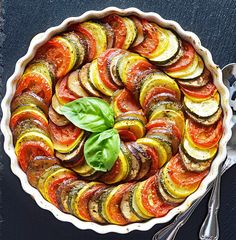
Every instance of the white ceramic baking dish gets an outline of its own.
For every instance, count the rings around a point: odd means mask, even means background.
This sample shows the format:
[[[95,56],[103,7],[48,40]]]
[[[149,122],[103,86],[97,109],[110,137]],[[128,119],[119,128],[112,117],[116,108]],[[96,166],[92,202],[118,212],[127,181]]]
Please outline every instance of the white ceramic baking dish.
[[[71,17],[64,20],[60,25],[50,28],[45,32],[37,34],[32,40],[26,54],[17,61],[14,74],[7,80],[6,93],[1,105],[3,113],[1,124],[1,129],[5,139],[4,142],[4,147],[5,151],[11,160],[11,168],[13,173],[20,179],[23,189],[34,198],[37,204],[42,208],[50,211],[59,220],[71,223],[80,229],[90,229],[102,234],[111,232],[122,233],[122,234],[130,232],[134,230],[148,230],[157,224],[168,222],[179,213],[186,210],[193,202],[195,200],[204,194],[209,183],[215,179],[218,173],[218,168],[221,162],[225,160],[226,156],[226,145],[231,136],[230,121],[232,116],[232,112],[229,105],[229,94],[227,89],[222,82],[222,73],[220,68],[213,62],[211,53],[206,48],[202,47],[199,38],[193,33],[188,31],[184,31],[180,25],[174,21],[163,19],[159,14],[152,12],[142,12],[136,8],[120,9],[114,7],[110,7],[100,11],[89,11],[78,17]],[[43,198],[39,192],[28,183],[26,175],[19,166],[17,160],[14,150],[12,134],[9,125],[11,113],[10,112],[10,104],[15,91],[17,81],[21,76],[28,62],[33,59],[34,56],[37,49],[53,36],[62,32],[71,24],[85,21],[92,18],[100,18],[115,13],[122,15],[136,15],[155,22],[161,26],[175,31],[184,39],[192,43],[199,55],[201,55],[204,60],[205,64],[212,74],[214,79],[214,83],[221,95],[221,103],[224,114],[224,119],[223,123],[224,127],[224,132],[221,140],[219,144],[218,154],[213,162],[209,173],[205,179],[202,182],[198,190],[191,195],[179,206],[171,210],[166,216],[159,218],[155,218],[143,223],[133,223],[125,226],[109,225],[101,225],[91,222],[84,222],[71,215],[62,212]]]

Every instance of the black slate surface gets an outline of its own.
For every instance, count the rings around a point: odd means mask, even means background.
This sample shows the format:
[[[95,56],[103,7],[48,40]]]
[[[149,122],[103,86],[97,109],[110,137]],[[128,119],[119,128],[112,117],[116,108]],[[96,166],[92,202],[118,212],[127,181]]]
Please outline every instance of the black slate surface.
[[[60,23],[66,18],[70,16],[77,16],[88,10],[94,9],[98,10],[110,6],[116,6],[121,8],[132,7],[136,7],[144,11],[153,11],[159,13],[163,18],[175,20],[180,23],[183,28],[194,32],[199,36],[203,45],[209,49],[212,53],[214,61],[222,67],[229,62],[236,62],[236,0],[194,0],[190,1],[186,0],[170,0],[160,1],[156,0],[146,1],[139,0],[103,1],[90,1],[72,0],[68,1],[64,0],[59,1],[53,0],[40,0],[36,1],[28,0],[4,0],[4,15],[5,21],[4,32],[6,35],[4,46],[1,50],[4,62],[4,71],[2,76],[1,89],[1,96],[5,94],[5,84],[7,79],[13,73],[15,64],[18,59],[26,53],[30,41],[33,36],[39,32],[45,31],[48,27],[56,25]],[[22,191],[18,178],[11,173],[9,159],[2,150],[0,155],[1,160],[4,165],[3,178],[0,182],[3,194],[2,201],[2,208],[0,208],[0,214],[3,218],[1,240],[39,240],[43,239],[47,240],[52,239],[62,240],[67,239],[73,240],[82,239],[119,239],[128,240],[151,239],[153,233],[165,225],[154,226],[150,231],[144,232],[140,232],[136,231],[126,235],[111,234],[103,235],[99,235],[92,231],[82,231],[67,223],[60,222],[54,218],[52,214],[39,208],[29,195]],[[221,206],[219,215],[221,235],[220,240],[236,240],[236,177],[235,173],[236,167],[232,167],[223,177],[222,184]],[[178,232],[177,240],[193,240],[198,239],[198,234],[199,228],[206,214],[208,196],[196,210],[194,214],[185,226]],[[0,44],[4,37],[0,33]],[[3,139],[1,134],[1,147]],[[2,65],[0,59],[0,69]]]

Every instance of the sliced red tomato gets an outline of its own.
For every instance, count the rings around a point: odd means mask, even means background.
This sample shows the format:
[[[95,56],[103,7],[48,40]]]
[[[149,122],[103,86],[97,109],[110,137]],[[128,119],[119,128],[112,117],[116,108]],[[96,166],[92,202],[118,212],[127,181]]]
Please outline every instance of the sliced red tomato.
[[[100,55],[97,60],[98,62],[98,68],[100,77],[104,84],[109,88],[114,91],[118,89],[118,88],[114,83],[110,74],[110,72],[108,69],[109,59],[111,56],[114,57],[118,55],[122,50],[121,49],[117,49],[111,48],[113,49],[109,49]]]
[[[15,95],[16,96],[18,96],[24,93],[29,91],[34,93],[45,101],[46,104],[49,105],[51,101],[52,95],[52,88],[47,78],[44,78],[43,75],[42,75],[32,72],[33,73],[28,73],[22,76],[22,77],[17,84]]]
[[[118,107],[120,111],[125,112],[132,111],[136,111],[140,109],[141,108],[134,98],[134,95],[133,97],[132,93],[125,89],[124,88],[116,99],[117,103],[117,107]]]
[[[127,31],[126,26],[123,20],[120,16],[113,14],[114,15],[110,15],[104,18],[103,21],[109,24],[112,28],[113,29],[115,38],[113,46],[115,48],[122,48],[123,45],[125,41],[126,37],[126,35]]]
[[[173,72],[181,70],[187,67],[191,64],[194,59],[195,50],[191,44],[185,41],[182,41],[182,44],[183,56],[181,56],[179,60],[173,64],[165,68],[168,72]]]
[[[182,92],[188,96],[195,98],[199,98],[204,99],[209,98],[218,90],[212,81],[209,81],[205,86],[198,88],[190,88],[192,87],[181,86],[181,90],[184,91]]]
[[[128,222],[124,217],[120,209],[120,205],[124,194],[125,194],[125,192],[129,191],[129,190],[133,184],[131,183],[125,183],[127,184],[122,184],[122,185],[117,192],[116,192],[108,203],[107,206],[107,211],[108,211],[110,216],[113,220],[115,222],[120,225],[124,225],[128,223]]]
[[[200,147],[206,148],[210,148],[214,147],[218,143],[222,136],[223,132],[222,119],[221,119],[216,123],[212,125],[208,126],[205,126],[194,121],[190,119],[188,119],[186,123],[186,130],[189,136],[194,144]]]
[[[101,182],[102,181],[106,183],[108,183],[113,182],[120,173],[121,169],[121,161],[119,157],[115,162],[111,169],[112,170],[110,170],[101,176],[100,180],[101,178]]]
[[[53,140],[53,142],[56,142],[62,144],[68,145],[74,142],[78,137],[81,133],[81,129],[72,124],[71,123],[65,126],[59,126],[55,125],[52,121],[49,120],[49,131],[51,136]]]
[[[176,100],[177,102],[178,100],[176,94],[176,92],[168,88],[159,86],[157,86],[155,87],[148,92],[144,100],[143,105],[145,109],[146,107],[150,101],[153,97],[159,94],[165,93],[173,95],[173,96]]]
[[[191,172],[186,169],[183,164],[180,154],[178,154],[171,158],[171,159],[168,163],[168,173],[173,182],[177,184],[178,185],[186,187],[193,188],[199,185],[203,178],[208,174],[209,170],[207,170],[197,173],[199,172]]]
[[[127,75],[127,79],[126,86],[132,93],[134,91],[136,86],[135,87],[134,80],[137,76],[138,75],[142,72],[146,70],[153,69],[157,68],[156,67],[147,61],[143,60],[138,61],[133,65],[131,67],[128,71]]]
[[[87,191],[83,193],[81,197],[79,198],[78,205],[78,209],[79,213],[83,219],[84,220],[88,221],[92,221],[92,219],[89,213],[89,210],[88,205],[89,201],[98,189],[104,188],[104,184],[100,183],[102,184],[97,184],[88,189]]]
[[[21,113],[13,115],[10,120],[10,127],[13,131],[19,123],[27,119],[30,119],[39,121],[46,130],[48,127],[48,122],[45,116],[45,119],[42,114],[42,116],[38,114],[36,113],[38,112],[28,111],[22,111]]]
[[[44,143],[40,141],[28,141],[21,144],[19,149],[17,159],[18,157],[18,161],[23,171],[26,171],[29,162],[37,156],[53,156],[53,152],[51,148]]]
[[[57,79],[66,75],[70,69],[68,69],[70,65],[71,59],[71,53],[69,49],[62,43],[64,42],[59,41],[57,37],[55,37],[51,39],[38,50],[35,57],[37,59],[44,59],[49,62],[53,63],[56,67],[56,73]]]
[[[181,133],[177,126],[167,118],[161,118],[148,122],[150,123],[146,124],[146,128],[148,131],[153,128],[163,128],[161,127],[171,128],[173,132],[174,135],[180,140],[181,140]]]
[[[50,184],[48,190],[48,195],[50,202],[54,205],[59,208],[59,205],[57,201],[57,194],[56,196],[57,190],[60,186],[62,184],[66,181],[70,180],[68,179],[75,180],[77,179],[77,176],[74,174],[69,174],[69,172],[66,176],[64,175],[60,178],[57,179]]]
[[[132,50],[139,53],[140,54],[148,57],[158,46],[159,41],[158,37],[158,33],[156,27],[151,23],[145,19],[142,19],[141,22],[142,22],[145,38],[140,44],[132,48]]]
[[[142,198],[142,202],[144,207],[148,212],[156,217],[160,217],[166,215],[173,207],[172,205],[165,203],[159,195],[159,193],[157,192],[155,180],[156,176],[153,176],[146,180],[146,181],[143,188],[141,198]]]
[[[120,136],[121,140],[126,141],[124,142],[132,141],[136,141],[137,139],[136,135],[131,131],[127,130],[118,130],[118,132]]]
[[[96,54],[96,41],[94,37],[92,35],[87,29],[83,27],[80,24],[72,26],[72,29],[80,36],[86,41],[87,45],[86,58],[86,62],[91,62],[94,58]]]
[[[56,95],[58,99],[61,104],[65,104],[69,102],[77,99],[77,97],[73,94],[74,93],[67,88],[68,75],[66,76],[62,79],[59,80],[56,85]]]
[[[146,148],[146,152],[150,157],[152,162],[151,165],[148,175],[148,176],[152,176],[157,173],[158,170],[160,166],[159,165],[159,161],[157,151],[152,148],[147,146]]]

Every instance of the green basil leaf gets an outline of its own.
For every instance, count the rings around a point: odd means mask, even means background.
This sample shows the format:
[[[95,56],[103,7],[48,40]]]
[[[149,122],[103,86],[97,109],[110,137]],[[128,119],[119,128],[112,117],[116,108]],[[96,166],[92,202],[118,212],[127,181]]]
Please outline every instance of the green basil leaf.
[[[76,126],[87,131],[94,132],[101,132],[110,128],[113,127],[114,123],[114,114],[113,110],[108,103],[101,99],[93,97],[85,97],[73,101],[66,104],[61,108],[61,110],[65,117],[70,121]]]
[[[105,172],[111,169],[118,157],[118,156],[120,149],[120,138],[118,133],[116,129],[110,129],[100,133],[94,133],[89,137],[85,143],[84,148],[84,154],[87,164],[96,170]]]

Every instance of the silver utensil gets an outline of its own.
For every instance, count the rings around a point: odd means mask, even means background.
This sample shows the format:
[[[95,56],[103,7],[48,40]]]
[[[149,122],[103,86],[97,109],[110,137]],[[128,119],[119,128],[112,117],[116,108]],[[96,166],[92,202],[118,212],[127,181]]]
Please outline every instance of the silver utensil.
[[[197,199],[186,211],[179,214],[172,223],[168,225],[164,228],[159,231],[153,236],[152,240],[174,240],[175,237],[179,229],[185,224],[196,208],[202,200],[205,197],[212,187],[214,183],[212,182],[208,187],[204,195]],[[234,100],[234,92],[236,92],[236,82],[230,82],[229,77],[232,75],[236,76],[235,75],[236,69],[236,65],[235,63],[227,65],[222,69],[224,69],[224,73],[223,77],[225,85],[227,86],[230,92],[230,106],[235,110],[236,110],[236,100]],[[221,170],[219,169],[220,174],[218,175],[221,175],[232,166],[236,163],[236,151],[232,150],[235,148],[236,139],[233,138],[235,138],[235,134],[234,133],[232,138],[231,136],[231,139],[228,144],[227,151],[227,158]],[[231,126],[232,128],[235,124],[236,120],[236,116],[235,111],[232,120],[232,124]],[[208,238],[210,240],[215,238]],[[235,130],[236,132],[236,128],[232,130],[234,131]]]
[[[218,240],[219,238],[219,231],[218,216],[218,212],[220,205],[220,191],[221,175],[219,174],[216,179],[214,183],[213,189],[211,195],[208,205],[208,213],[201,227],[199,234],[199,238],[202,240]],[[235,99],[232,98],[234,98],[234,94],[236,94],[236,84],[235,80],[236,76],[236,64],[234,63],[233,63],[226,66],[222,69],[223,73],[223,77],[225,85],[229,88],[230,94],[230,105],[233,109],[235,112],[236,108]],[[234,79],[230,81],[230,77],[233,77]],[[220,171],[222,167],[222,165],[220,165],[219,170]],[[232,120],[235,121],[235,119]]]

